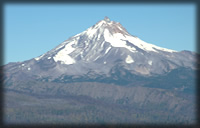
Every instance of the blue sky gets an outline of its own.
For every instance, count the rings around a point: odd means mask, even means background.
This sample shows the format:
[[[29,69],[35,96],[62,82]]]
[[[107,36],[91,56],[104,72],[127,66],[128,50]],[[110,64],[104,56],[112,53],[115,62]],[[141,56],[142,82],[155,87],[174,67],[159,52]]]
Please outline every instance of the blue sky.
[[[196,51],[196,8],[195,4],[136,4],[132,3],[126,4],[120,4],[5,4],[4,7],[4,64],[11,62],[15,62],[27,60],[38,56],[52,49],[70,37],[75,35],[85,30],[95,24],[106,16],[107,16],[112,20],[121,23],[127,30],[131,34],[137,36],[144,41],[159,46],[179,51],[184,50]]]

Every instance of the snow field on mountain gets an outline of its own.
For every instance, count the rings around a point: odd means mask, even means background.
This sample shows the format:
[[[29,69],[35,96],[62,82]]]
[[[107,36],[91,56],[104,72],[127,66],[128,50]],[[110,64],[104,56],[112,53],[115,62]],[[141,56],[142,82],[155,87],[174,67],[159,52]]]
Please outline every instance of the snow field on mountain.
[[[68,64],[72,64],[76,62],[69,54],[73,52],[73,51],[76,49],[71,46],[76,42],[74,41],[71,42],[64,46],[66,47],[64,48],[57,53],[53,58],[54,58],[55,62],[60,61],[62,62],[60,63]]]
[[[127,62],[125,63],[129,63],[129,64],[134,62],[134,61],[130,55],[127,56],[125,61]]]
[[[122,47],[126,48],[132,52],[136,52],[136,49],[133,47],[128,46],[126,45],[126,41],[124,41],[123,42],[122,37],[124,35],[118,34],[111,35],[108,29],[105,29],[104,34],[105,41],[110,43],[113,47]]]
[[[136,37],[130,36],[125,36],[127,37],[123,38],[127,40],[136,46],[143,50],[148,51],[158,52],[156,49],[167,52],[176,52],[176,51],[164,48],[159,47],[152,44],[147,43],[143,41]]]
[[[152,44],[147,43],[141,40],[140,39],[129,34],[126,30],[120,23],[108,20],[109,19],[105,19],[100,21],[96,24],[84,31],[70,38],[62,43],[54,49],[47,53],[35,58],[38,62],[41,58],[49,59],[53,58],[55,62],[61,62],[61,64],[67,64],[65,65],[75,64],[76,62],[81,60],[89,62],[98,60],[99,58],[103,59],[104,57],[108,55],[110,56],[109,51],[114,50],[111,48],[126,48],[128,52],[129,51],[133,53],[140,53],[144,55],[140,50],[144,51],[145,52],[154,52],[159,53],[160,51],[169,52],[171,53],[176,51],[164,48],[159,47]],[[126,52],[125,51],[123,55],[127,56],[124,60],[125,62],[129,64],[134,62],[132,54],[126,54]],[[116,49],[114,54],[118,54],[118,49]],[[148,61],[148,65],[152,65],[152,62]],[[77,60],[78,59],[76,58],[80,56],[81,57]],[[100,52],[104,50],[104,53]]]

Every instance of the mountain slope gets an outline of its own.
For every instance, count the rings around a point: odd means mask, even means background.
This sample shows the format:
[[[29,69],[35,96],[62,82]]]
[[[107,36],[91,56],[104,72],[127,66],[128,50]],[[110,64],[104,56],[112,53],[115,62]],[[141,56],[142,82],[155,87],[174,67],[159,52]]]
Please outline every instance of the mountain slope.
[[[127,121],[136,122],[170,122],[172,117],[176,122],[184,122],[191,123],[195,121],[195,82],[197,78],[195,72],[198,69],[196,65],[197,61],[197,54],[189,51],[176,51],[156,46],[145,42],[137,37],[130,34],[127,31],[120,23],[112,21],[106,16],[105,19],[98,22],[87,30],[68,39],[53,49],[35,58],[22,62],[14,62],[3,66],[4,72],[3,81],[7,96],[14,98],[6,100],[8,111],[8,115],[17,115],[17,113],[30,113],[24,110],[18,111],[16,108],[21,106],[19,104],[10,102],[10,100],[17,100],[26,104],[32,104],[29,102],[38,97],[45,97],[36,102],[45,102],[49,100],[58,103],[57,100],[50,98],[61,97],[67,97],[75,102],[84,106],[93,106],[94,108],[88,118],[96,123],[99,119],[104,120],[107,112],[116,116],[110,121],[118,122],[120,119],[123,123],[125,117]],[[31,105],[32,111],[39,111],[44,104],[38,104],[39,107],[35,108]],[[48,115],[48,111],[56,111],[61,109],[56,106],[48,110],[46,114]],[[106,108],[103,104],[110,104],[110,107],[117,106],[116,109]],[[157,110],[159,113],[152,116],[151,110]],[[15,122],[15,119],[8,117],[8,122]],[[82,103],[79,98],[85,97],[86,102]],[[100,114],[95,117],[95,121],[91,117],[96,113]],[[25,94],[31,100],[21,98]],[[81,113],[85,110],[89,111],[88,108],[84,109],[79,108]],[[17,122],[23,121],[27,119],[25,115],[22,120],[17,120]],[[57,113],[53,117],[61,117]],[[118,110],[122,116],[117,116]],[[129,110],[133,116],[128,115]],[[75,118],[75,122],[81,121]],[[17,107],[13,109],[13,104]],[[65,107],[70,107],[67,103]],[[77,106],[72,104],[72,108]],[[38,114],[36,118],[41,118]],[[16,99],[15,95],[20,98]],[[127,110],[124,114],[123,110]],[[101,115],[98,111],[102,111]],[[44,119],[49,123],[49,120]],[[184,112],[186,115],[181,114]],[[73,114],[67,116],[73,116]],[[74,116],[78,118],[76,114]],[[135,116],[139,114],[141,116]],[[26,106],[21,105],[26,108]]]
[[[156,46],[145,42],[141,40],[137,37],[131,35],[123,28],[121,24],[117,22],[111,21],[106,17],[105,19],[100,21],[96,24],[85,31],[70,38],[59,45],[55,48],[40,56],[30,60],[24,62],[20,62],[15,64],[15,70],[26,73],[26,74],[37,75],[41,77],[45,77],[50,76],[56,78],[61,75],[86,75],[88,72],[93,71],[98,74],[103,74],[109,77],[111,69],[117,65],[123,67],[131,72],[132,74],[150,76],[157,74],[162,74],[170,71],[177,68],[182,67],[187,67],[195,69],[195,53],[188,51],[183,51],[179,52]],[[9,72],[13,72],[8,65],[9,68],[4,68]]]

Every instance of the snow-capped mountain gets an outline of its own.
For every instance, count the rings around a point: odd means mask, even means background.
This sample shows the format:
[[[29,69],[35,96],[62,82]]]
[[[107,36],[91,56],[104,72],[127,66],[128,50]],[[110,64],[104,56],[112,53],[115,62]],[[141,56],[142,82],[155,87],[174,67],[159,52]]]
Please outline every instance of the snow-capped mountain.
[[[122,123],[150,123],[165,122],[163,123],[195,122],[195,83],[197,78],[194,72],[198,70],[196,56],[198,54],[188,51],[176,51],[156,46],[145,42],[135,36],[131,36],[120,23],[112,21],[105,16],[105,19],[98,22],[87,30],[68,39],[53,49],[35,58],[22,62],[9,63],[3,67],[4,74],[0,76],[0,81],[3,81],[3,88],[5,91],[5,114],[6,112],[5,120],[12,122],[23,121],[27,122],[45,120],[52,122],[54,118],[57,122],[80,123],[80,122],[91,123],[105,121],[110,123],[122,121]],[[19,115],[23,118],[18,119]]]
[[[137,37],[130,34],[127,31],[119,22],[111,21],[107,16],[104,19],[98,22],[94,25],[81,33],[74,36],[68,39],[59,45],[55,48],[40,56],[24,62],[20,62],[16,63],[14,67],[19,71],[26,73],[24,74],[32,75],[36,76],[40,78],[45,77],[50,77],[53,79],[58,78],[65,75],[72,76],[84,76],[88,74],[98,75],[104,75],[105,78],[111,76],[111,72],[115,72],[114,69],[123,69],[128,71],[132,74],[146,76],[150,76],[154,75],[163,74],[177,68],[182,67],[188,67],[194,69],[195,67],[195,54],[191,52],[187,51],[183,51],[179,52],[177,51],[159,47],[152,44],[147,43],[143,41]],[[11,70],[13,68],[6,68],[7,70]]]

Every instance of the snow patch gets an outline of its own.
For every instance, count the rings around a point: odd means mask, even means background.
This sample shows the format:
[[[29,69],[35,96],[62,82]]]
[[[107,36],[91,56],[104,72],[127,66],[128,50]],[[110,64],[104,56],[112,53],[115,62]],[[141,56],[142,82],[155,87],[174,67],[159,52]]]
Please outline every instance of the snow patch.
[[[125,61],[127,62],[125,63],[133,63],[134,61],[130,55],[127,56]]]
[[[99,32],[97,39],[98,40],[100,40],[101,34],[102,36],[103,29],[101,27],[98,32]]]
[[[76,42],[74,41],[73,41],[69,43],[65,46],[65,48],[61,50],[64,50],[66,54],[70,54],[71,53],[76,49],[71,46]]]
[[[108,62],[104,61],[104,65],[105,64]]]
[[[97,56],[94,60],[95,61],[101,56]]]
[[[31,70],[30,66],[28,69],[29,70]]]
[[[105,41],[101,44],[101,48],[103,48],[103,46],[105,42]]]
[[[61,53],[57,54],[54,58],[55,62],[61,61],[61,64],[65,64],[69,65],[70,64],[74,64],[75,62],[75,61],[71,56]]]
[[[107,50],[106,48],[105,54],[107,54],[111,48],[110,46]]]
[[[75,63],[75,61],[69,54],[73,52],[73,51],[76,49],[71,46],[76,42],[73,41],[69,43],[65,46],[65,48],[59,51],[53,58],[55,61],[55,62],[60,61],[64,63],[62,64],[71,64]]]
[[[146,51],[151,51],[159,53],[158,49],[159,50],[167,52],[178,52],[176,51],[164,48],[159,47],[155,45],[147,43],[143,41],[136,37],[134,37],[130,35],[124,35],[120,33],[111,34],[108,29],[105,29],[104,34],[105,41],[109,42],[113,47],[122,47],[126,48],[132,52],[137,52],[135,48],[136,47],[133,47],[126,45],[126,41],[128,41],[139,48]]]
[[[102,25],[106,23],[104,20],[100,21],[95,27],[96,29],[101,27]]]
[[[22,64],[23,67],[25,64]]]
[[[126,41],[124,40],[126,40],[124,36],[120,33],[116,33],[112,35],[110,34],[108,29],[105,29],[104,34],[105,41],[109,42],[113,47],[122,47],[126,48],[132,52],[137,52],[135,48],[133,47],[129,47],[131,46],[126,45]]]
[[[155,45],[147,43],[143,41],[136,37],[130,36],[126,36],[126,40],[127,40],[133,44],[141,49],[145,50],[146,51],[151,51],[158,52],[156,49],[163,51],[170,52],[178,52],[176,51],[164,48],[159,47]]]
[[[35,58],[34,59],[38,61],[39,60],[46,54],[44,54],[40,56]]]
[[[93,28],[91,27],[86,31],[86,35],[87,34],[89,38],[93,37],[97,30],[97,28]]]
[[[121,31],[123,31],[121,27],[117,26]]]
[[[48,59],[51,59],[51,57],[48,57]]]
[[[148,64],[151,65],[152,65],[152,61],[148,61]]]
[[[74,37],[80,36],[82,33],[78,33],[80,34],[76,34]]]

